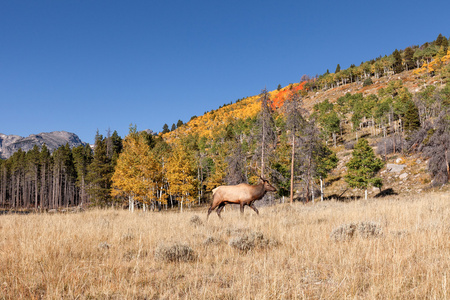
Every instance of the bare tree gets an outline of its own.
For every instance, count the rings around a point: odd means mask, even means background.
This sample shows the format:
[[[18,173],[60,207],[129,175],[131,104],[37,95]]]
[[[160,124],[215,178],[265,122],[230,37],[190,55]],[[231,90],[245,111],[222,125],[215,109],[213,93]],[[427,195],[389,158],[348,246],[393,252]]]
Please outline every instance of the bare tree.
[[[247,177],[245,176],[246,158],[241,145],[239,141],[235,141],[231,146],[230,153],[229,151],[229,156],[225,159],[227,163],[227,172],[225,178],[225,182],[229,185],[233,185],[241,183],[247,183]]]
[[[299,144],[300,138],[300,132],[305,125],[305,121],[303,117],[307,112],[302,108],[303,102],[301,97],[298,93],[294,93],[284,102],[283,109],[285,114],[286,120],[286,126],[291,144],[291,152],[290,181],[290,202],[292,205],[293,201],[294,177],[294,170],[296,151],[296,144]]]
[[[448,118],[450,111],[448,110],[441,113],[438,119],[433,133],[424,146],[423,153],[426,157],[429,157],[428,165],[428,169],[432,176],[435,184],[444,184],[450,181],[450,121]]]
[[[255,152],[254,159],[260,159],[261,163],[261,172],[260,176],[264,178],[266,166],[269,160],[270,155],[272,154],[275,148],[276,144],[277,136],[275,130],[275,123],[273,118],[271,109],[270,104],[270,98],[267,89],[263,89],[261,93],[259,99],[261,103],[261,110],[258,116],[257,121],[257,131],[253,137],[257,142],[257,148]]]

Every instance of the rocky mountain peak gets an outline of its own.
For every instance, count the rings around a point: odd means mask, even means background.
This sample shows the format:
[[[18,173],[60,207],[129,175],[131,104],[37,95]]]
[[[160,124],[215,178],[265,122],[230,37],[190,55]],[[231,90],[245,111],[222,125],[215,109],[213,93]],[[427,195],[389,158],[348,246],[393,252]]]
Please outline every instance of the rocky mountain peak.
[[[29,135],[28,137],[23,137],[15,135],[7,135],[0,133],[0,159],[6,159],[13,155],[17,151],[21,149],[26,152],[32,149],[36,145],[41,148],[44,143],[51,152],[56,149],[68,143],[71,148],[84,144],[76,134],[64,131],[54,131],[52,132],[44,132],[42,133]]]

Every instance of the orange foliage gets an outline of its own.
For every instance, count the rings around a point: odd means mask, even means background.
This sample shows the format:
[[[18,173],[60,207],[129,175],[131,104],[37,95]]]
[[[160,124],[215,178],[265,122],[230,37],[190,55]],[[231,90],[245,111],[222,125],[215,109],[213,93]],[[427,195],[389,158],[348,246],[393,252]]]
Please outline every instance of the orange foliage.
[[[231,120],[251,118],[257,115],[261,109],[261,105],[259,99],[261,95],[255,95],[241,100],[233,104],[227,105],[219,109],[209,112],[190,121],[173,131],[163,134],[161,134],[166,142],[172,144],[179,138],[192,134],[200,137],[213,138],[219,130],[228,124]],[[291,94],[303,90],[306,82],[303,82],[299,84],[294,84],[277,91],[277,90],[269,92],[272,108],[276,109],[282,106],[284,102]]]
[[[227,125],[232,120],[241,119],[245,119],[249,117],[254,117],[260,110],[259,94],[244,99],[236,103],[222,107],[222,108],[209,112],[190,121],[189,122],[173,131],[163,134],[164,140],[169,143],[173,143],[179,138],[190,134],[197,135],[200,137],[212,138],[218,132],[220,128]]]
[[[293,93],[296,93],[304,89],[304,85],[306,84],[306,81],[305,81],[298,84],[293,84],[291,89],[290,86],[284,88],[277,92],[275,91],[272,98],[272,108],[275,109],[279,108],[283,105],[284,101],[290,97]]]

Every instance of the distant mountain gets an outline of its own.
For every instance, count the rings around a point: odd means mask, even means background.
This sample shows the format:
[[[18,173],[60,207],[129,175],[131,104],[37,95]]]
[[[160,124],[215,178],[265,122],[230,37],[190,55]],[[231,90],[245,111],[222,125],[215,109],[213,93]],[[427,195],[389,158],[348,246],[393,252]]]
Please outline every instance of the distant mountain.
[[[33,134],[27,137],[23,137],[15,135],[10,135],[0,134],[0,159],[6,159],[13,155],[17,150],[21,149],[26,152],[32,149],[36,145],[40,148],[44,143],[51,152],[56,149],[68,143],[71,148],[84,144],[76,134],[64,131],[54,131],[54,132],[35,134]]]

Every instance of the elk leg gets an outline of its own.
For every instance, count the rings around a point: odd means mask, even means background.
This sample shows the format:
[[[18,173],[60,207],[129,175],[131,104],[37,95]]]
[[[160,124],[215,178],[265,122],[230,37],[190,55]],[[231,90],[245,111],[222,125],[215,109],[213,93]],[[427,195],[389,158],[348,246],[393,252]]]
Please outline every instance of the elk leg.
[[[208,219],[210,214],[214,209],[212,206],[212,204],[208,210],[207,217],[207,221]]]
[[[207,221],[208,219],[210,214],[217,206],[216,204],[215,206],[213,202],[208,210],[207,217]]]
[[[241,216],[244,212],[244,204],[242,201],[240,204],[240,208]]]
[[[259,215],[259,211],[257,209],[252,202],[249,206]]]
[[[220,219],[222,219],[220,214],[222,210],[225,205],[225,203],[223,202],[219,204],[217,211],[217,213]]]

